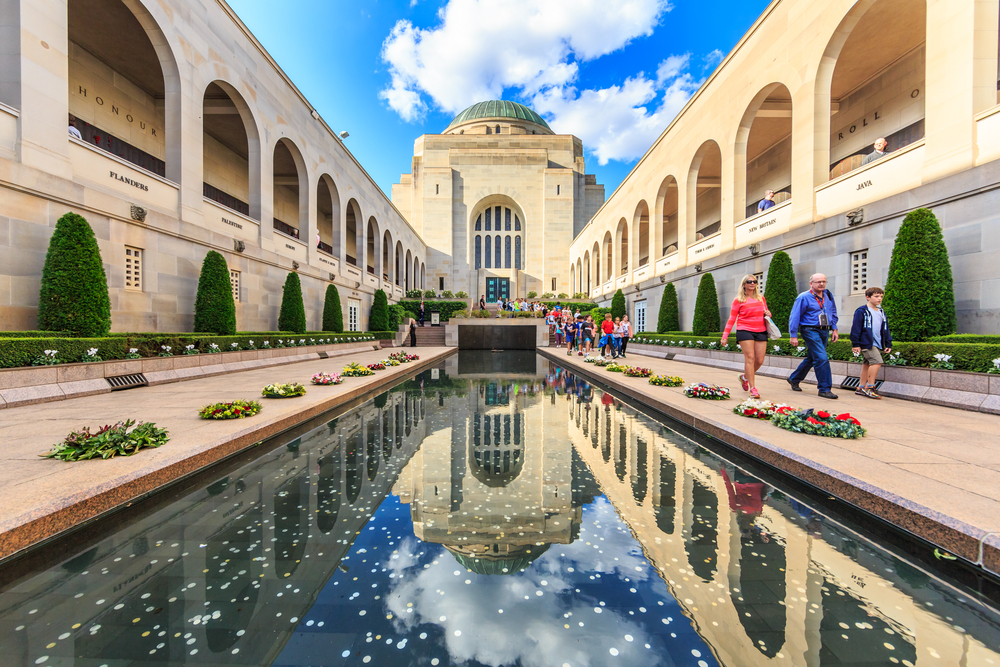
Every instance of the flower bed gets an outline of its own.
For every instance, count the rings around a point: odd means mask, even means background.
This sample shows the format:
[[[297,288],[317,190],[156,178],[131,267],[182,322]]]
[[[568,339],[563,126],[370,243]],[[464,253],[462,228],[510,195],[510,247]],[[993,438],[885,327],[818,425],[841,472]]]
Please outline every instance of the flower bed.
[[[704,383],[694,383],[686,386],[683,392],[685,396],[692,398],[699,398],[709,400],[724,400],[730,398],[730,389],[716,385],[712,385]]]
[[[57,444],[47,453],[40,456],[51,458],[55,458],[65,461],[76,461],[97,458],[108,459],[118,455],[125,456],[133,455],[143,448],[156,448],[167,442],[169,438],[167,430],[156,427],[155,423],[126,420],[112,425],[105,425],[92,434],[89,427],[84,427],[79,431],[70,433],[62,442]]]
[[[627,366],[613,362],[610,363],[606,363],[604,367],[606,371],[613,372],[623,372]]]
[[[656,386],[677,387],[684,385],[684,381],[680,376],[654,375],[649,376],[649,383]]]
[[[352,362],[343,368],[342,373],[342,377],[360,377],[372,375],[374,374],[374,370],[372,370],[367,367],[363,366],[357,362]]]
[[[312,384],[319,385],[336,385],[343,382],[343,377],[339,374],[335,373],[331,374],[323,373],[317,373],[312,376],[311,380]]]
[[[809,409],[802,411],[795,411],[792,407],[784,406],[776,409],[774,415],[771,419],[771,423],[780,428],[798,433],[848,439],[856,439],[866,435],[866,430],[862,428],[859,421],[847,413],[834,416],[824,411],[816,411]]]
[[[253,416],[259,413],[263,406],[257,401],[252,401],[240,399],[229,402],[220,402],[204,406],[199,411],[199,416],[203,419],[239,419]]]
[[[269,398],[287,398],[301,396],[306,393],[305,387],[297,383],[282,384],[269,384],[262,389],[262,396]]]
[[[783,408],[796,409],[784,404],[777,404],[769,401],[758,399],[749,398],[744,400],[734,407],[733,412],[742,416],[759,419],[769,420],[775,415],[777,410]]]
[[[383,362],[379,361],[380,362],[375,362],[367,365],[367,368],[372,371],[385,370],[387,366]]]
[[[390,354],[388,358],[397,361],[401,363],[406,363],[411,361],[415,361],[419,360],[419,356],[400,351]]]
[[[632,377],[649,377],[651,374],[651,370],[647,368],[638,367],[626,366],[622,372],[625,376]]]

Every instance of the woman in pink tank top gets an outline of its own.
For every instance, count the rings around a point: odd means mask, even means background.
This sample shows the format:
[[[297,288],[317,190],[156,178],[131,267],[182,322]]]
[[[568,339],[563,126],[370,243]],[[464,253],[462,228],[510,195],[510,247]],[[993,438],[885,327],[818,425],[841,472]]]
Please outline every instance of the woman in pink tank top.
[[[732,303],[731,312],[722,337],[722,346],[726,345],[731,331],[736,327],[736,339],[743,352],[745,360],[745,372],[739,376],[743,391],[749,391],[752,398],[761,398],[755,384],[755,374],[764,362],[767,349],[767,331],[764,317],[771,317],[764,300],[759,291],[756,277],[749,274],[742,279],[739,294]]]

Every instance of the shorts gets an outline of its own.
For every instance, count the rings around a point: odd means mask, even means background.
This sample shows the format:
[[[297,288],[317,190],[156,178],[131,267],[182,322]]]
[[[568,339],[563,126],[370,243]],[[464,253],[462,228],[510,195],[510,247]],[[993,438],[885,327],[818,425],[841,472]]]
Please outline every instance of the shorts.
[[[768,340],[767,332],[754,332],[742,330],[736,330],[736,340],[737,342],[754,340],[752,341],[765,342]]]
[[[872,348],[861,350],[863,360],[865,364],[872,365],[879,365],[883,364],[883,360],[881,352],[878,348],[873,346]]]

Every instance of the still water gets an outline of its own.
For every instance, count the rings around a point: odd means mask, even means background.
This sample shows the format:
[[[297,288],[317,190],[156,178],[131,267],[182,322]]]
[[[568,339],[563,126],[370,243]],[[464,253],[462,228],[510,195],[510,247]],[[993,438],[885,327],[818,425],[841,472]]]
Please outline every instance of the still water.
[[[77,551],[33,571],[0,573],[0,664],[90,667],[150,665],[436,665],[549,667],[621,666],[892,665],[1000,666],[1000,616],[923,569],[894,556],[823,512],[746,473],[676,432],[533,353],[461,353],[389,390],[251,460],[231,465],[204,483],[106,522],[99,534],[80,537]]]

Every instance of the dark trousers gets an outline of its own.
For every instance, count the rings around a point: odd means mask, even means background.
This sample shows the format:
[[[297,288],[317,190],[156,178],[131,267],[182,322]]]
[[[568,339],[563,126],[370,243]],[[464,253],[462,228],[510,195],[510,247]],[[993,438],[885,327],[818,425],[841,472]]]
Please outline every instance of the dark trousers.
[[[623,357],[626,351],[629,338],[628,336],[623,336],[621,339],[621,347],[620,353]]]
[[[424,313],[422,312],[420,313],[419,322],[419,326],[423,327],[424,325]]]
[[[822,331],[814,329],[803,329],[800,334],[807,349],[807,355],[789,377],[789,381],[797,384],[804,380],[810,369],[814,368],[819,392],[829,392],[832,388],[832,375],[826,349],[829,331]]]
[[[410,334],[410,343],[411,347],[415,347],[417,346],[416,339],[416,333],[417,332],[413,331]]]

